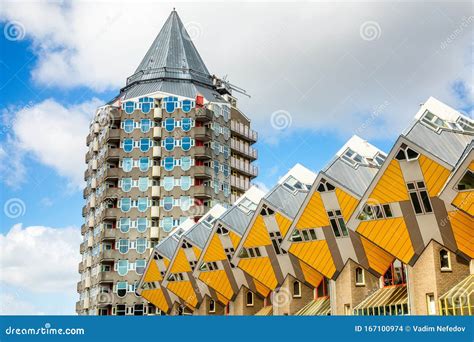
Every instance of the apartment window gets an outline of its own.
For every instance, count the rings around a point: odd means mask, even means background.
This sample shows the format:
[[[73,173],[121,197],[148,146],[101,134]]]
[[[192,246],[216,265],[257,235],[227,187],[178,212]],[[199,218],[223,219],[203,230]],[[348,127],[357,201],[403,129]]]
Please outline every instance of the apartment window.
[[[254,306],[254,293],[250,291],[249,290],[246,294],[246,306],[249,307]]]
[[[182,176],[180,180],[181,184],[181,189],[184,191],[188,191],[190,189],[192,181],[190,176]]]
[[[408,145],[402,144],[401,147],[395,157],[395,159],[399,160],[400,161],[404,160],[409,161],[413,161],[417,159],[418,159],[419,155],[420,154],[407,146]]]
[[[140,233],[144,233],[146,231],[147,227],[147,218],[137,218],[137,231]]]
[[[120,226],[120,231],[123,233],[127,233],[129,231],[130,227],[130,218],[120,218],[119,224]]]
[[[148,138],[141,138],[140,141],[140,151],[142,152],[146,152],[150,149],[151,145],[151,140]]]
[[[385,287],[386,286],[401,285],[406,283],[405,268],[403,264],[400,260],[395,260],[391,265],[386,272],[383,277],[383,282]]]
[[[117,271],[120,276],[124,276],[128,273],[129,265],[128,260],[118,260],[117,265]]]
[[[173,131],[175,127],[175,122],[174,118],[168,118],[163,121],[163,126],[167,132],[173,132]]]
[[[355,282],[356,286],[360,286],[365,285],[365,276],[364,271],[361,267],[357,267],[355,270]]]
[[[164,197],[163,200],[163,207],[165,211],[171,211],[173,207],[174,201],[173,197]]]
[[[334,191],[335,189],[335,188],[332,184],[328,182],[324,179],[321,179],[320,184],[319,182],[318,189],[317,187],[318,192],[325,192]]]
[[[272,244],[276,254],[279,255],[283,254],[287,254],[287,252],[283,249],[281,247],[282,240],[281,233],[279,232],[272,232],[270,233],[269,233]]]
[[[119,316],[124,316],[126,313],[126,305],[124,304],[117,304],[116,309],[116,315]]]
[[[432,212],[432,208],[428,192],[427,192],[425,184],[423,181],[418,181],[412,182],[407,183],[407,187],[409,194],[414,210],[416,214],[430,213]]]
[[[138,189],[142,192],[146,191],[148,189],[149,181],[148,177],[140,177],[138,180]]]
[[[146,260],[142,259],[144,260],[136,260],[135,263],[135,269],[136,273],[141,275],[142,274],[144,273],[146,265]]]
[[[151,127],[151,120],[149,119],[142,119],[140,125],[141,131],[144,133],[146,133],[150,131]]]
[[[163,177],[162,181],[162,185],[165,191],[171,191],[174,187],[174,177],[165,176],[167,177]]]
[[[435,297],[433,293],[428,293],[427,295],[426,293],[427,310],[427,314],[430,315],[436,315],[436,304]]]
[[[192,143],[192,139],[189,137],[183,137],[181,140],[181,147],[183,151],[189,151],[191,149]]]
[[[137,253],[141,254],[145,252],[147,246],[147,242],[146,239],[142,238],[140,238],[136,240],[136,249]]]
[[[126,282],[117,282],[116,288],[117,290],[117,295],[120,297],[124,297],[126,295],[128,287],[128,283]]]
[[[188,113],[190,112],[193,107],[194,109],[195,103],[193,100],[186,99],[181,102],[181,108],[183,112]]]
[[[188,196],[181,196],[180,199],[180,207],[182,211],[188,211],[190,207],[192,202],[190,197]]]
[[[127,253],[129,248],[129,240],[127,239],[119,239],[118,244],[118,248],[120,253],[123,254]]]
[[[127,133],[132,133],[134,129],[134,121],[130,119],[126,119],[123,124],[123,130]]]
[[[163,163],[164,169],[167,171],[172,171],[174,167],[174,158],[172,157],[166,157],[165,159],[164,157]]]
[[[163,106],[165,109],[167,113],[173,113],[176,108],[178,108],[179,104],[178,99],[177,97],[167,97],[163,99]]]
[[[142,304],[135,304],[134,307],[134,315],[137,316],[143,316],[144,312],[144,305]]]
[[[190,118],[183,118],[181,121],[181,129],[185,132],[187,132],[191,130],[192,124],[192,119]]]
[[[191,261],[189,261],[189,265],[190,265],[192,271],[194,271],[197,264],[197,261],[195,260]]]
[[[148,206],[148,198],[138,198],[137,203],[137,205],[138,211],[143,212],[145,212],[147,210]]]
[[[293,297],[296,298],[300,298],[301,296],[301,282],[297,281],[294,281],[293,284]]]
[[[166,137],[163,141],[163,147],[164,147],[166,151],[173,151],[175,146],[175,139],[172,137]]]
[[[191,157],[187,156],[183,156],[185,157],[181,157],[181,169],[184,171],[188,171],[191,167],[192,161]]]
[[[123,158],[122,161],[122,170],[125,172],[130,172],[132,170],[133,164],[133,159],[131,158]]]
[[[239,253],[239,257],[242,258],[249,258],[260,257],[261,255],[261,253],[258,247],[248,248],[243,247],[240,251]]]
[[[292,192],[294,192],[298,190],[303,190],[303,184],[295,178],[293,176],[289,176],[285,181],[283,184],[283,186],[290,190]]]
[[[122,107],[125,111],[128,114],[132,114],[135,109],[135,103],[132,101],[128,101],[124,103],[123,103]]]
[[[122,178],[121,183],[121,187],[122,191],[127,192],[129,192],[131,190],[132,186],[132,178]]]
[[[450,252],[444,249],[442,249],[439,251],[440,263],[440,267],[441,271],[451,271]]]
[[[233,254],[234,256],[235,250],[235,249],[231,247],[232,248],[226,248],[224,249],[227,259],[228,260],[231,267],[231,268],[235,268],[235,266],[231,261]]]
[[[390,204],[377,205],[365,204],[361,212],[358,217],[358,219],[363,221],[366,220],[372,220],[388,218],[394,217],[393,216],[392,210]]]
[[[149,97],[144,97],[139,99],[139,103],[138,105],[141,110],[144,114],[146,114],[150,112],[152,108],[154,103],[154,99]]]
[[[124,139],[123,144],[123,148],[124,152],[128,153],[132,151],[133,149],[133,139]]]
[[[328,295],[328,280],[327,278],[323,278],[323,279],[315,290],[315,296],[316,298],[327,297]]]
[[[470,171],[472,170],[467,170],[467,171],[464,175],[459,182],[457,186],[457,190],[461,191],[474,189],[474,172]]]
[[[336,210],[334,211],[329,211],[327,212],[330,222],[332,228],[334,233],[335,237],[339,237],[348,236],[348,231],[345,224],[343,217],[340,210]]]
[[[290,236],[290,241],[295,242],[310,241],[317,240],[316,228],[303,229],[301,230],[295,228],[292,233],[291,238]]]
[[[211,299],[209,302],[209,313],[215,313],[216,305],[215,301]]]
[[[139,159],[139,167],[140,171],[145,172],[149,169],[149,165],[150,165],[148,157],[143,157]]]

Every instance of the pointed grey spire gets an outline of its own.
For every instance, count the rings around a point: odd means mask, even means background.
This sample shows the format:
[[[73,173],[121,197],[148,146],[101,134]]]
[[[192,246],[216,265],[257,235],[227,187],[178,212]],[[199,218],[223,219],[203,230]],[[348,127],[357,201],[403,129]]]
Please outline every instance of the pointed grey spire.
[[[127,79],[127,86],[135,82],[154,80],[186,80],[205,84],[212,85],[212,78],[176,11],[173,10],[161,30],[133,75]]]

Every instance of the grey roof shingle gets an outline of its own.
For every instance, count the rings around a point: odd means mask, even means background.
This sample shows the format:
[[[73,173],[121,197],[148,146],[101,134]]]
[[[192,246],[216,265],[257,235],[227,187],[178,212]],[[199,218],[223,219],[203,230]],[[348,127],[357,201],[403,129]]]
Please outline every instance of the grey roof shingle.
[[[254,211],[250,211],[247,213],[243,212],[238,206],[233,206],[226,211],[219,219],[221,221],[228,226],[233,230],[239,234],[243,235],[246,229],[252,218]]]
[[[341,185],[352,191],[354,193],[361,197],[364,193],[379,170],[378,168],[361,165],[356,169],[339,158],[335,158],[322,172],[336,181]]]
[[[209,227],[202,223],[197,223],[199,224],[194,225],[191,229],[184,234],[185,237],[202,249],[205,245],[211,233],[211,229]]]
[[[264,198],[266,201],[274,206],[291,218],[295,217],[297,213],[308,193],[307,191],[300,191],[292,192],[286,188],[281,184],[279,184],[270,191]]]
[[[166,257],[171,260],[178,246],[178,241],[175,236],[174,234],[169,236],[160,242],[155,248],[158,252],[162,254]]]
[[[417,121],[410,128],[405,135],[406,138],[432,154],[450,165],[454,167],[464,152],[466,148],[473,140],[474,136],[471,134],[464,133],[448,130],[442,130],[438,133],[422,124],[421,122]]]

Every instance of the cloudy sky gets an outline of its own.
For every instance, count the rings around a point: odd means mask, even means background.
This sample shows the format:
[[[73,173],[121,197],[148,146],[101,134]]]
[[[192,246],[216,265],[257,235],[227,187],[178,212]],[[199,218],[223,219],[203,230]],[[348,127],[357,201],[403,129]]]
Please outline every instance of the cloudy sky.
[[[96,107],[113,97],[133,72],[174,6],[210,71],[245,89],[252,97],[239,96],[240,105],[260,133],[258,165],[260,169],[259,184],[269,187],[295,163],[299,162],[317,172],[353,134],[358,134],[387,152],[399,133],[409,124],[420,103],[433,96],[472,117],[473,103],[473,10],[470,2],[409,3],[405,2],[333,2],[293,3],[181,2],[169,3],[146,1],[56,1],[0,1],[0,108],[1,116],[0,147],[1,211],[0,240],[0,313],[73,314],[76,299],[77,267],[79,252],[85,144],[89,121]]]

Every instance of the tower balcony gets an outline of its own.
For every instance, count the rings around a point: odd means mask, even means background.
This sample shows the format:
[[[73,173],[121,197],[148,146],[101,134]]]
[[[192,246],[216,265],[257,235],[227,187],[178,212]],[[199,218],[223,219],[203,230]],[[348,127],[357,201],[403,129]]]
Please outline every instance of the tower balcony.
[[[160,236],[159,232],[160,228],[155,226],[152,226],[150,229],[150,238],[153,239],[158,239]]]
[[[162,154],[161,147],[159,146],[153,146],[153,158],[161,158]]]
[[[153,138],[156,139],[161,139],[162,137],[162,131],[161,127],[154,127],[153,130]]]
[[[152,168],[152,177],[160,177],[161,175],[161,167],[157,165],[153,165]]]
[[[232,152],[233,152],[251,160],[256,160],[258,156],[257,150],[251,147],[247,144],[240,142],[239,141],[235,139],[231,139],[231,146]]]
[[[106,142],[119,141],[120,139],[120,129],[114,128],[109,128],[105,136],[105,140]]]
[[[254,166],[247,162],[242,161],[235,158],[231,158],[231,168],[245,175],[253,178],[257,176],[258,174],[258,168]]]
[[[156,185],[153,185],[152,188],[152,197],[160,197],[161,195],[161,191],[160,186]]]
[[[214,192],[212,188],[207,186],[201,185],[197,186],[192,187],[193,191],[191,193],[193,197],[198,198],[210,198],[213,196]]]
[[[257,142],[258,136],[257,132],[253,130],[248,126],[233,120],[231,120],[231,133],[234,135],[239,137],[252,143],[253,143]]]
[[[151,209],[151,217],[154,218],[159,218],[160,214],[160,210],[159,206],[152,206]]]
[[[212,139],[212,133],[210,128],[206,127],[195,127],[194,130],[194,135],[195,139],[197,139],[206,142]]]
[[[203,146],[196,146],[198,147],[194,147],[194,154],[196,158],[203,159],[208,159],[212,158],[212,151],[209,147]]]
[[[207,166],[200,165],[198,166],[194,166],[191,170],[192,175],[193,173],[194,178],[203,179],[208,179],[212,177],[213,172],[212,168]]]
[[[162,118],[162,108],[154,108],[154,111],[153,116],[155,120],[161,120]]]
[[[232,175],[231,178],[231,186],[243,191],[245,191],[249,189],[250,187],[250,181],[247,179],[242,179],[238,177]]]
[[[120,155],[120,148],[118,147],[114,148],[108,148],[106,153],[105,155],[105,159],[118,159]]]
[[[204,122],[208,122],[213,120],[213,112],[209,109],[202,107],[204,108],[200,108],[196,109],[195,114],[195,120],[198,121]]]

